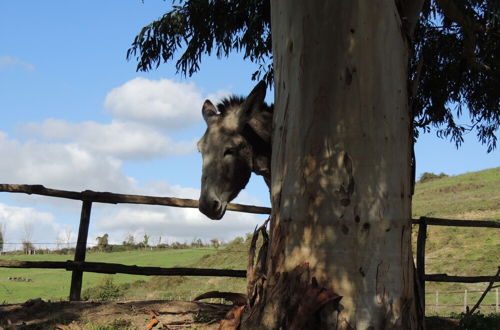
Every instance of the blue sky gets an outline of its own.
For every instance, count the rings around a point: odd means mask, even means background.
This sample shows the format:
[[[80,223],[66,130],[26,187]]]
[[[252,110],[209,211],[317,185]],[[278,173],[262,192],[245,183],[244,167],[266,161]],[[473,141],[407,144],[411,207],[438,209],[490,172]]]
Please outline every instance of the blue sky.
[[[200,112],[202,101],[208,97],[215,100],[231,93],[247,94],[255,84],[249,79],[256,66],[243,60],[240,54],[234,54],[227,59],[204,58],[199,73],[186,78],[176,74],[174,63],[160,65],[158,70],[146,73],[135,72],[136,63],[125,59],[126,51],[141,28],[168,10],[169,1],[152,0],[62,1],[1,1],[0,3],[0,135],[0,150],[2,157],[0,168],[0,183],[39,183],[48,187],[72,190],[90,189],[129,193],[198,198],[202,158],[195,150],[194,143],[203,134],[205,127]],[[122,242],[129,233],[140,239],[145,232],[162,241],[190,241],[195,237],[228,239],[251,231],[264,218],[251,215],[230,213],[220,222],[209,221],[196,210],[184,210],[145,206],[117,206],[95,205],[93,213],[89,241],[106,232],[110,234],[111,241]],[[77,202],[2,193],[0,197],[0,222],[5,226],[7,242],[19,242],[30,233],[34,242],[62,243],[75,240],[80,206]],[[489,155],[472,133],[458,151],[452,143],[436,138],[434,134],[423,134],[416,147],[418,176],[424,172],[443,172],[453,175],[498,166],[500,162],[498,149]],[[260,177],[254,177],[237,202],[268,205],[267,189]]]

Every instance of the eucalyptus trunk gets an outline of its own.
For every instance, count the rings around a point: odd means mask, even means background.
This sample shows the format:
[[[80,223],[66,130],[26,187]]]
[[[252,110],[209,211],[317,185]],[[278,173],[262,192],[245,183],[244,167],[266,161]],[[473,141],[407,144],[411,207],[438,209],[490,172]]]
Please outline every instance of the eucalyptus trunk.
[[[394,1],[332,1],[272,0],[271,11],[275,81],[275,99],[271,187],[272,195],[272,214],[266,276],[262,280],[261,293],[243,319],[242,328],[276,329],[280,328],[391,329],[417,329],[422,326],[417,310],[411,243],[411,154],[410,121],[407,90],[408,47],[400,15]],[[332,299],[327,302],[319,296],[326,291],[342,296],[339,307]]]

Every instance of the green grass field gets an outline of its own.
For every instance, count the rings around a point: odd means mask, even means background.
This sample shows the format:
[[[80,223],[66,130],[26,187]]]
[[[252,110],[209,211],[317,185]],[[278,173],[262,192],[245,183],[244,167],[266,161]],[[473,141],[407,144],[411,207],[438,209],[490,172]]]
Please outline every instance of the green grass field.
[[[492,169],[437,179],[427,182],[417,184],[413,204],[413,217],[427,216],[456,219],[487,220],[500,221],[500,167]],[[494,275],[500,263],[500,231],[495,229],[429,226],[426,250],[426,273],[446,273],[450,275],[472,276],[477,275]],[[166,250],[160,252],[136,251],[113,253],[94,253],[88,254],[87,260],[147,266],[160,266],[164,267],[185,266],[209,268],[246,269],[248,244],[242,239],[215,250],[209,249]],[[125,275],[113,275],[113,284],[136,282],[125,289],[122,298],[127,299],[189,299],[199,294],[212,290],[239,292],[245,292],[245,279],[239,279],[208,277],[152,277]],[[71,273],[66,271],[35,269],[28,270],[0,268],[0,301],[9,302],[18,302],[37,297],[48,299],[67,299]],[[428,314],[446,314],[462,311],[464,297],[462,292],[467,288],[469,306],[473,305],[481,293],[471,291],[483,290],[488,283],[469,284],[426,282],[426,290],[427,310]],[[16,260],[68,260],[73,256],[47,255],[37,256],[14,256]],[[108,275],[84,273],[84,289],[98,284]],[[9,276],[30,278],[34,281],[29,283],[7,281]],[[436,291],[438,291],[439,304],[458,305],[450,308],[440,307],[434,310]],[[495,304],[494,291],[486,297],[484,304]],[[485,313],[494,311],[494,306],[489,309],[483,309]],[[417,226],[414,227],[414,238],[416,238]],[[447,294],[447,290],[458,293]]]
[[[71,277],[71,272],[65,270],[47,269],[32,269],[0,268],[0,303],[10,303],[19,302],[38,297],[48,300],[68,299]],[[121,263],[129,265],[169,267],[194,265],[201,257],[214,253],[216,249],[206,248],[198,249],[178,249],[154,251],[143,250],[109,253],[87,253],[86,261],[100,262]],[[9,259],[39,261],[64,261],[73,259],[71,255],[44,254],[46,255],[20,255],[12,256],[6,255],[0,256],[0,259]],[[94,273],[84,273],[83,280],[83,289],[93,286],[102,281],[104,277],[109,275]],[[122,274],[113,275],[113,281],[117,284],[142,280],[148,280],[148,276],[141,276]],[[20,282],[8,280],[8,277],[20,277],[33,280],[31,282]]]

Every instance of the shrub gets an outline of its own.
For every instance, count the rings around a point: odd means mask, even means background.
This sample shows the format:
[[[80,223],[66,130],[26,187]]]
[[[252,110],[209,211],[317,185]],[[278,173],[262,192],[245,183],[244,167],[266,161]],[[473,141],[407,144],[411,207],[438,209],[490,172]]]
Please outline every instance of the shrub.
[[[94,287],[84,290],[81,297],[85,300],[97,300],[104,301],[116,299],[120,298],[123,294],[121,291],[119,286],[114,284],[112,275],[108,275],[103,278],[99,284]]]
[[[498,329],[500,322],[500,314],[495,314],[485,315],[478,312],[472,314],[468,314],[462,313],[458,315],[454,314],[452,317],[461,319],[460,321],[458,329],[462,330],[485,330]]]
[[[446,177],[448,177],[448,175],[442,172],[438,175],[431,172],[424,172],[420,177],[419,182],[422,183],[431,181],[436,179],[440,179]]]

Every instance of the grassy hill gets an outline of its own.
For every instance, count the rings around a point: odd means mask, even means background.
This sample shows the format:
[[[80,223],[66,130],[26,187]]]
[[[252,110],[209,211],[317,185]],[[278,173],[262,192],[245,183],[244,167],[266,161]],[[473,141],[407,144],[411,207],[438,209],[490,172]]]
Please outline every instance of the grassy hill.
[[[496,168],[449,177],[440,178],[417,184],[413,201],[412,216],[416,218],[423,216],[456,219],[500,221],[500,167]],[[484,275],[494,275],[500,265],[500,229],[455,227],[428,226],[428,233],[426,245],[426,273],[445,273],[449,275],[475,276]],[[463,305],[463,290],[469,290],[468,301],[474,303],[481,293],[469,291],[485,290],[486,283],[471,284],[427,282],[425,290],[429,293],[426,298],[428,302],[434,301],[436,292],[456,291],[456,294],[438,294],[440,303]],[[494,304],[495,298],[492,292],[484,302]],[[416,242],[416,227],[413,234]]]
[[[456,219],[487,220],[500,221],[500,167],[497,168],[438,179],[417,185],[413,202],[413,217],[427,216]],[[454,275],[494,275],[500,263],[500,234],[499,229],[454,227],[429,226],[426,248],[426,265],[428,273],[446,273]]]

